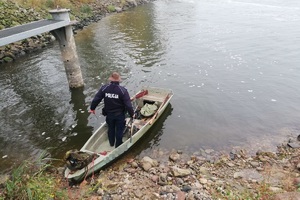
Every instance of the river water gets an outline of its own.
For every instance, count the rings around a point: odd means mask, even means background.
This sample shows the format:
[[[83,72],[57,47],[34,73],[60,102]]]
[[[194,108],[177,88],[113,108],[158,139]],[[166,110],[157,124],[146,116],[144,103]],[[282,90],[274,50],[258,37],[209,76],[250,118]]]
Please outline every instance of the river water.
[[[78,32],[75,36],[76,44],[85,84],[83,89],[69,89],[63,64],[61,60],[59,47],[57,43],[38,52],[28,55],[14,62],[0,66],[0,147],[1,172],[5,171],[25,159],[38,157],[41,152],[47,152],[54,158],[61,158],[68,149],[79,149],[105,119],[100,115],[101,108],[97,108],[97,117],[88,113],[88,106],[101,84],[106,83],[110,73],[115,70],[121,71],[123,80],[122,85],[127,87],[132,96],[142,86],[154,86],[171,88],[175,94],[166,112],[150,132],[132,152],[136,154],[146,154],[160,148],[168,150],[175,148],[193,152],[202,148],[229,149],[236,146],[245,146],[256,149],[260,146],[272,147],[281,142],[287,136],[295,136],[300,133],[300,49],[300,2],[295,0],[159,0],[122,13],[110,15]]]

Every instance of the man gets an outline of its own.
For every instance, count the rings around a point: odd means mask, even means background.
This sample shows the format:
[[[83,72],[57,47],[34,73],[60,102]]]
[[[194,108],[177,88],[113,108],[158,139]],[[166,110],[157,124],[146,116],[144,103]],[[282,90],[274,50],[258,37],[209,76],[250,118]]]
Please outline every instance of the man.
[[[108,136],[110,145],[117,147],[122,144],[123,131],[125,127],[125,116],[126,110],[132,118],[134,114],[133,107],[130,98],[129,94],[126,88],[119,85],[121,81],[120,75],[116,72],[113,72],[109,79],[110,83],[102,86],[97,93],[92,101],[90,108],[91,113],[95,114],[95,109],[104,98],[104,107],[101,113],[106,117],[106,121],[108,125]]]

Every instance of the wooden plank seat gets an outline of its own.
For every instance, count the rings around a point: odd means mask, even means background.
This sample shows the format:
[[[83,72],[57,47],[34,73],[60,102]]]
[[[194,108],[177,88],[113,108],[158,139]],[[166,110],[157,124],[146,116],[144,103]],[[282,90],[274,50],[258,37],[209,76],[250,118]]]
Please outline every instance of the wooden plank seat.
[[[145,97],[144,95],[142,99],[145,100],[152,101],[156,101],[155,102],[157,101],[158,102],[163,102],[165,97],[161,96],[157,96],[145,95]]]

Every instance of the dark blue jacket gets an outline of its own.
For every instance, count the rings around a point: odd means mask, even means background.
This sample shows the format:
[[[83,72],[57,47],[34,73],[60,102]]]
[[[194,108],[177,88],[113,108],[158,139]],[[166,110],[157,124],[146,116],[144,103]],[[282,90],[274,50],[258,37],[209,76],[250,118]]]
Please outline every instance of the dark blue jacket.
[[[91,110],[95,110],[95,109],[102,100],[103,98],[104,100],[104,110],[107,114],[112,113],[117,113],[115,114],[121,113],[125,113],[125,111],[129,111],[128,112],[131,117],[134,115],[134,111],[131,102],[129,94],[127,90],[123,87],[119,85],[119,82],[110,82],[110,84],[103,85],[99,90],[92,101],[90,108]]]

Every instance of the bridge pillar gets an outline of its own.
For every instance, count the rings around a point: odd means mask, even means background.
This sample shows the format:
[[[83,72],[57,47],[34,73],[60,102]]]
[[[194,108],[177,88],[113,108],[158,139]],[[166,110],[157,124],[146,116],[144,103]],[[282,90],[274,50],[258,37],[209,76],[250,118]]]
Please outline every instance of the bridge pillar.
[[[49,11],[49,12],[54,20],[60,20],[69,21],[70,25],[51,31],[58,41],[59,41],[62,57],[64,64],[68,81],[70,89],[71,88],[78,88],[84,86],[81,70],[79,63],[78,55],[77,54],[76,47],[71,24],[69,14],[70,9],[57,9]]]

